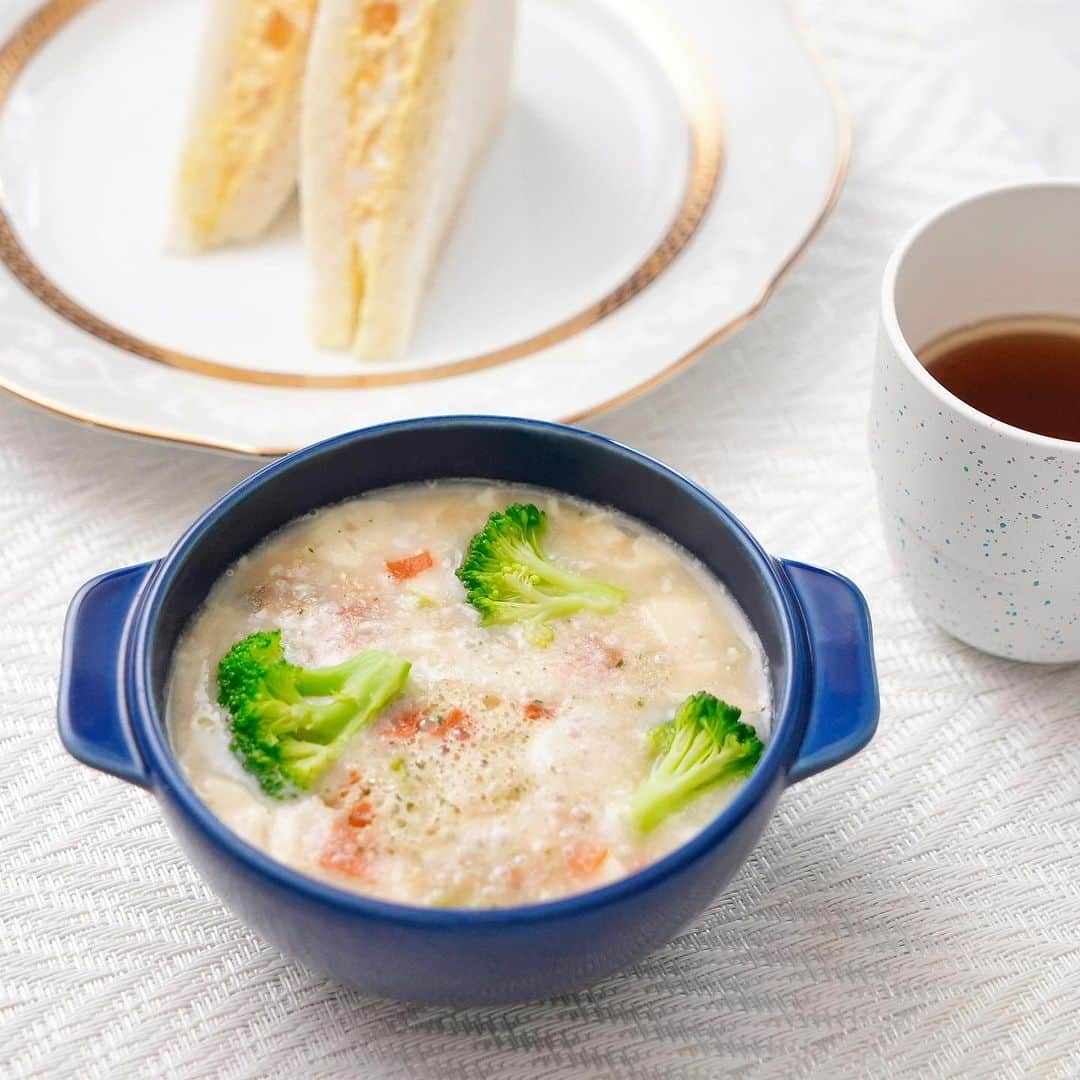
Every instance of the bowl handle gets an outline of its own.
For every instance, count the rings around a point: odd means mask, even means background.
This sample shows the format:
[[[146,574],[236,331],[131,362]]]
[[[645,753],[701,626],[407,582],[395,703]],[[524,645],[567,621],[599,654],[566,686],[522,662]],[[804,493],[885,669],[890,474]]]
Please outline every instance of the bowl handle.
[[[869,608],[861,592],[850,580],[833,572],[783,559],[781,565],[797,597],[804,616],[812,662],[812,693],[809,718],[802,745],[789,771],[789,781],[793,783],[839,763],[856,753],[870,741],[878,725],[879,699]]]
[[[122,662],[125,626],[137,597],[156,564],[147,563],[106,573],[85,584],[72,600],[65,623],[58,707],[59,735],[64,746],[78,761],[146,788],[150,778],[136,746],[124,702]]]

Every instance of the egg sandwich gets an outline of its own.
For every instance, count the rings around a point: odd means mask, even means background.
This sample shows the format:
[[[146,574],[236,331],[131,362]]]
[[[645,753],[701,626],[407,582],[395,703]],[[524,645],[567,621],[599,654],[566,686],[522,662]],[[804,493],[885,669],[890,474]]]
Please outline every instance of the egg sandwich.
[[[303,224],[312,278],[312,329],[317,345],[350,350],[361,360],[386,359],[400,354],[408,343],[425,288],[473,174],[500,121],[508,98],[515,11],[515,0],[322,0],[312,38],[303,105],[301,175]]]
[[[194,110],[177,178],[172,229],[172,246],[180,251],[195,252],[258,237],[278,215],[296,186],[299,166],[301,106],[308,49],[319,0],[214,0],[203,46]]]
[[[179,173],[173,234],[175,248],[191,252],[254,239],[271,224],[300,180],[301,214],[311,282],[312,334],[318,346],[352,351],[361,360],[389,359],[402,353],[410,340],[421,300],[471,179],[505,111],[509,92],[516,0],[215,0],[205,44],[200,90]]]

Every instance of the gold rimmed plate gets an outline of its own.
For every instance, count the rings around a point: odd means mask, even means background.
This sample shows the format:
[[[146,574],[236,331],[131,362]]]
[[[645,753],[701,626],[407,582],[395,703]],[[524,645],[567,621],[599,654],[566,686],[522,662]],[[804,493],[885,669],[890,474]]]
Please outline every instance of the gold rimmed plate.
[[[465,206],[427,297],[414,346],[403,360],[371,366],[311,347],[306,330],[306,278],[295,209],[261,243],[194,259],[167,254],[162,240],[205,0],[50,0],[46,4],[15,0],[0,72],[0,386],[36,404],[104,427],[247,453],[273,454],[364,424],[428,413],[497,412],[557,419],[579,418],[651,385],[755,311],[836,198],[846,159],[847,130],[835,95],[781,0],[752,5],[696,0],[655,4],[624,0],[523,0],[512,107]]]

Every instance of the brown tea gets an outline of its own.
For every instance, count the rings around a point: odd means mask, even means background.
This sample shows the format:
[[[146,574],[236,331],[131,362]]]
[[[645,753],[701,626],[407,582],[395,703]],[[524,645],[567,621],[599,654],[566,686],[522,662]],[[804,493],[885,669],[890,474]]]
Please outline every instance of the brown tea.
[[[920,350],[919,359],[942,386],[981,412],[1009,424],[1038,434],[1080,442],[1080,320],[1052,317],[1016,318],[994,320],[947,334]]]

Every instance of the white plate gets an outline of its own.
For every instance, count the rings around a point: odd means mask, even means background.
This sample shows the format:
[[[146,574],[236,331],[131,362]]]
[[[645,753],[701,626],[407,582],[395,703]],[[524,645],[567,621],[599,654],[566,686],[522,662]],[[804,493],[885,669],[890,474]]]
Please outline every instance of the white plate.
[[[295,207],[262,243],[194,259],[168,255],[161,242],[205,0],[8,0],[16,12],[0,67],[0,386],[38,405],[107,428],[251,454],[277,454],[340,431],[386,420],[436,413],[492,412],[572,421],[649,388],[755,313],[836,200],[846,165],[849,132],[839,99],[782,0],[669,0],[661,7],[630,0],[523,0],[510,115],[464,209],[426,300],[414,345],[406,359],[370,366],[310,346],[306,330],[306,281]]]

